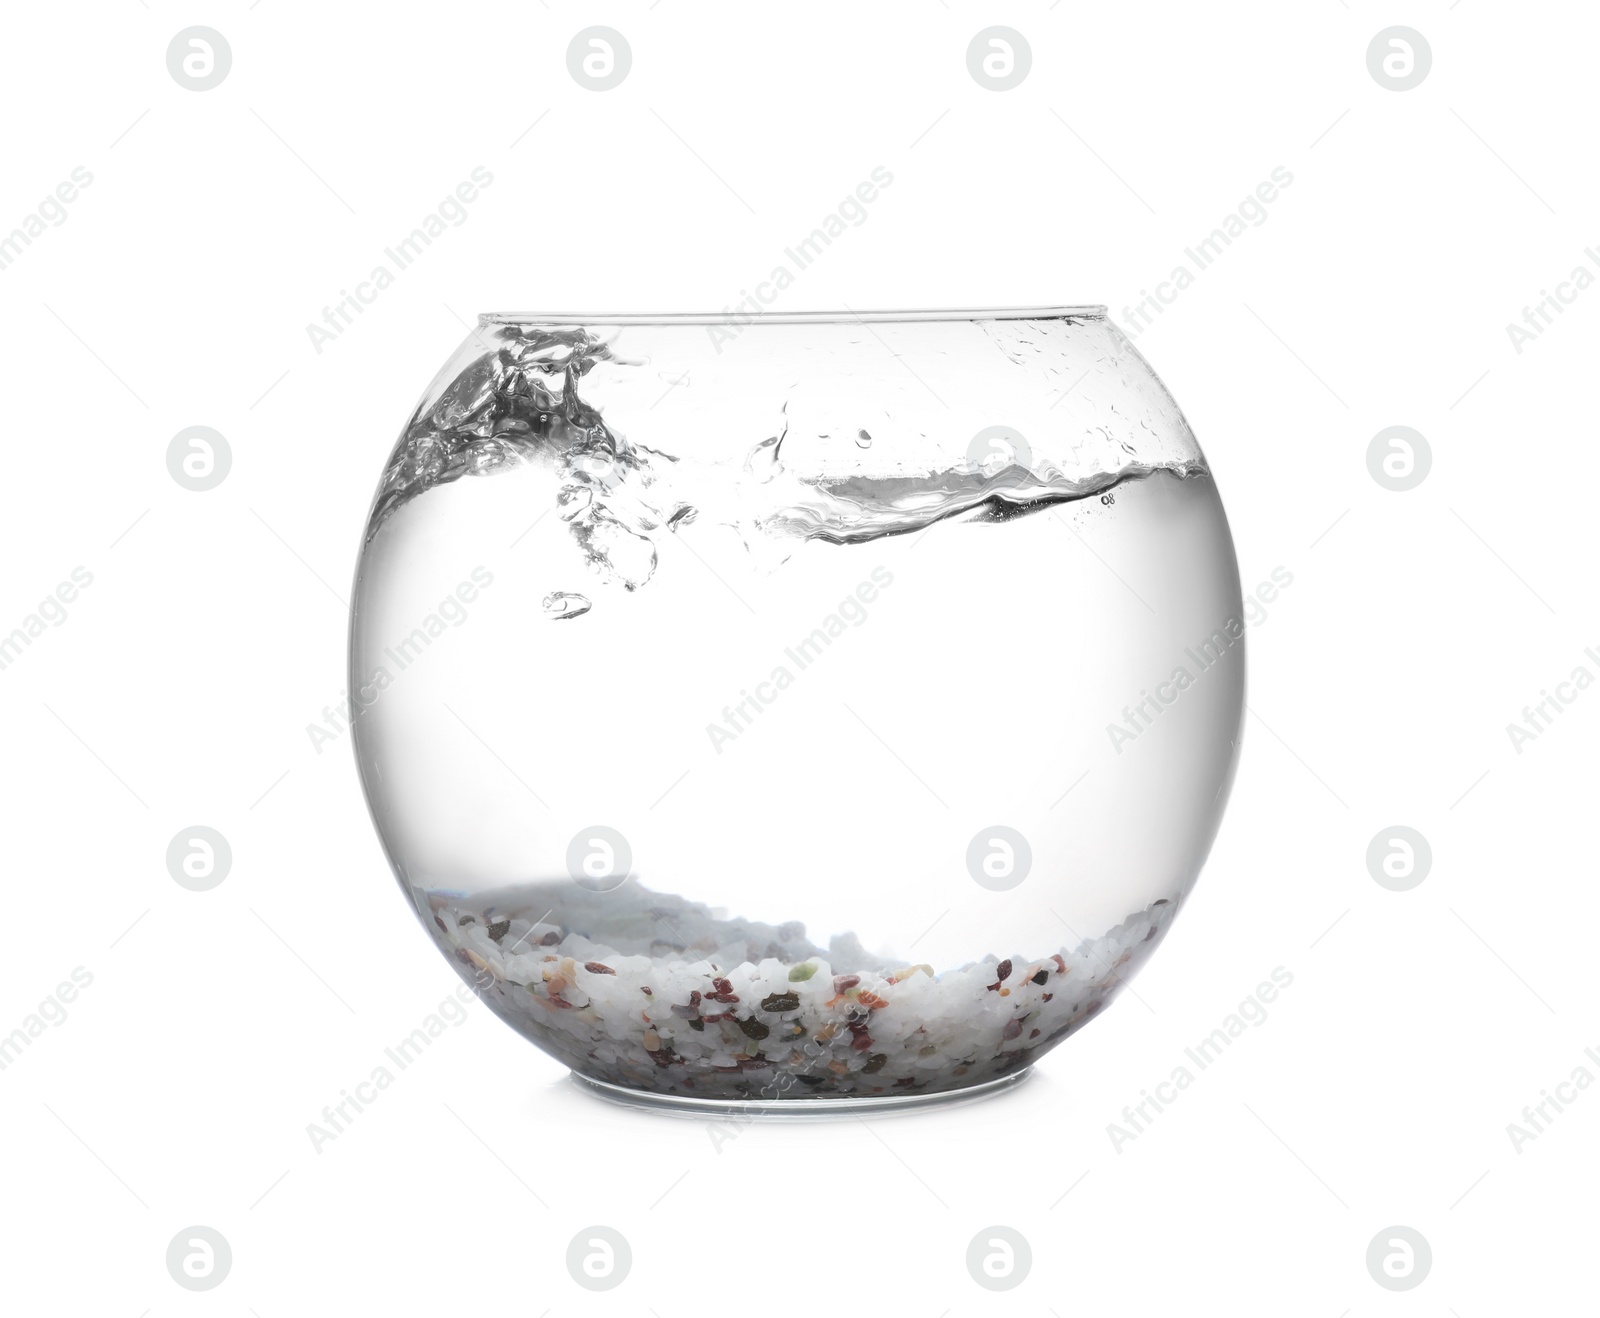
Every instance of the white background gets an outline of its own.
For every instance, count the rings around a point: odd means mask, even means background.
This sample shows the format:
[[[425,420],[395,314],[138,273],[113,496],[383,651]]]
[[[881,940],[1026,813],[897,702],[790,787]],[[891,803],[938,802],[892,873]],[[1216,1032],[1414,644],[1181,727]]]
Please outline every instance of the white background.
[[[972,3],[327,5],[111,1],[7,10],[1,233],[82,165],[94,180],[0,275],[6,422],[0,630],[9,631],[80,564],[94,581],[0,676],[9,935],[0,977],[0,1034],[20,1026],[78,965],[94,982],[1,1073],[4,1307],[18,1312],[658,1314],[884,1308],[898,1314],[1169,1312],[1477,1315],[1588,1310],[1600,1093],[1588,1089],[1519,1150],[1506,1127],[1600,1050],[1594,995],[1593,687],[1518,755],[1505,728],[1600,646],[1593,585],[1593,365],[1600,292],[1586,291],[1519,354],[1505,330],[1600,243],[1590,6],[1312,1],[1290,5]],[[1247,591],[1281,565],[1295,578],[1251,635],[1251,717],[1233,801],[1207,872],[1160,956],[1106,1017],[1051,1055],[1015,1096],[939,1114],[719,1130],[600,1106],[477,1005],[334,1142],[314,1150],[305,1129],[458,985],[399,898],[368,823],[345,739],[317,754],[305,730],[343,689],[347,589],[369,496],[399,423],[482,309],[722,309],[881,164],[895,182],[784,298],[788,309],[1106,301],[1117,319],[1281,165],[1294,182],[1137,340],[1199,433],[1228,505]],[[480,164],[494,181],[446,234],[320,354],[305,329]],[[1267,1015],[1129,1144],[1106,1131],[1279,965],[1295,977]],[[620,1288],[593,1296],[567,1275],[567,1241],[591,1223],[623,1232],[634,1264]],[[964,1263],[970,1238],[1001,1223],[1032,1242],[1033,1272],[1005,1295],[978,1288]],[[208,1295],[179,1289],[164,1265],[169,1240],[198,1223],[229,1239],[232,1273]],[[229,838],[233,869],[212,892],[184,891],[166,873],[167,841],[197,823]],[[1367,1274],[1367,1242],[1396,1223],[1428,1238],[1433,1271],[1418,1289],[1394,1295]],[[567,42],[592,23],[625,33],[634,66],[614,91],[585,90],[566,71]],[[968,41],[990,23],[1023,32],[1034,63],[1015,91],[984,90],[966,71]],[[1427,880],[1395,894],[1368,875],[1367,843],[1395,823],[1421,830],[1434,849]],[[191,424],[223,432],[234,464],[220,487],[195,494],[168,476],[167,443]],[[167,43],[191,23],[223,32],[234,59],[220,86],[196,93],[168,74]],[[1368,42],[1393,23],[1425,34],[1434,65],[1415,90],[1386,90],[1367,71]],[[1432,446],[1428,478],[1396,494],[1368,474],[1367,444],[1385,426],[1414,426]]]

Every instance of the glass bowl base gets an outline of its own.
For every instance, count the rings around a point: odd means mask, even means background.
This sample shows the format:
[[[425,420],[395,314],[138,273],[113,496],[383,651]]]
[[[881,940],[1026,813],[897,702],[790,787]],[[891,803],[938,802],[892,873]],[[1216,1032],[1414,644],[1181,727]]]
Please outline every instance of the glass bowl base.
[[[606,1101],[626,1107],[665,1114],[736,1120],[743,1118],[817,1120],[831,1117],[941,1108],[981,1100],[1016,1088],[1032,1074],[1031,1065],[996,1078],[960,1088],[925,1094],[779,1099],[706,1099],[632,1089],[571,1072],[571,1078],[581,1090]]]

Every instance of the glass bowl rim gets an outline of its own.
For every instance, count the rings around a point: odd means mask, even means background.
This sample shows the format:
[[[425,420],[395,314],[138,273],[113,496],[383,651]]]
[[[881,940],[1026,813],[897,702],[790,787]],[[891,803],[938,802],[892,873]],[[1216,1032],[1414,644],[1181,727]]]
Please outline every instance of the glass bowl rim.
[[[652,326],[696,325],[811,324],[837,324],[883,322],[916,322],[1069,319],[1105,319],[1108,309],[1103,303],[1072,306],[1005,307],[989,308],[874,310],[824,310],[637,313],[488,312],[479,314],[479,324],[516,325],[629,325]]]

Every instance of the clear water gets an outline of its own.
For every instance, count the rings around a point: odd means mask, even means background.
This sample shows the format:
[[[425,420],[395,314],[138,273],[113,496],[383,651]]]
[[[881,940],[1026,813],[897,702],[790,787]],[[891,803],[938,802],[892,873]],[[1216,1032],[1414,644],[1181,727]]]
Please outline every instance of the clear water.
[[[1158,394],[1141,417],[1123,400],[1106,426],[1076,429],[1097,396],[1010,406],[1025,452],[968,453],[986,407],[952,423],[935,401],[910,402],[920,370],[965,399],[907,344],[911,381],[860,368],[864,343],[800,344],[803,372],[783,352],[701,360],[703,349],[574,331],[506,333],[452,363],[401,438],[375,503],[357,586],[352,658],[356,750],[376,823],[403,886],[444,951],[510,1024],[587,1075],[636,1088],[706,1097],[867,1096],[957,1088],[1012,1071],[1089,1019],[1156,944],[1205,859],[1231,779],[1243,702],[1244,660],[1237,571],[1221,503],[1197,448],[1172,440]],[[987,403],[1065,354],[1046,325],[973,348],[971,382]],[[985,858],[997,826],[1020,835],[1032,860],[1016,885],[983,881]],[[1108,349],[1098,363],[1107,378],[1143,365]],[[656,371],[662,347],[692,362]]]

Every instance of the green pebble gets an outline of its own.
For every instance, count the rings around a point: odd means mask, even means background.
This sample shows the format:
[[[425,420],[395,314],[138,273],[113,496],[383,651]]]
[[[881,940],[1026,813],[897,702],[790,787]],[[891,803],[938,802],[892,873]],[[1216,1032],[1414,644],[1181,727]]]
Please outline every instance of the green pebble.
[[[818,968],[816,962],[807,962],[792,967],[788,973],[788,981],[793,982],[800,982],[808,980],[814,976]]]

